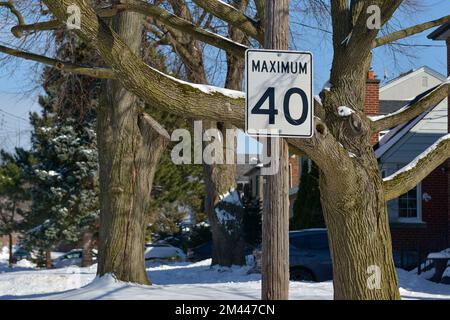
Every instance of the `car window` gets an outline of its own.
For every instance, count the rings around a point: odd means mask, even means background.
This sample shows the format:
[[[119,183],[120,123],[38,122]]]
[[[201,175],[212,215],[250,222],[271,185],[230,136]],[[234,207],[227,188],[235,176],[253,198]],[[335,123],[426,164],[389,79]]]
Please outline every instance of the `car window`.
[[[309,236],[309,248],[315,250],[319,250],[328,249],[328,241],[327,236],[324,232],[324,234],[316,234]]]
[[[65,256],[65,259],[76,259],[81,257],[81,253],[79,252],[73,252],[75,253],[70,253]]]

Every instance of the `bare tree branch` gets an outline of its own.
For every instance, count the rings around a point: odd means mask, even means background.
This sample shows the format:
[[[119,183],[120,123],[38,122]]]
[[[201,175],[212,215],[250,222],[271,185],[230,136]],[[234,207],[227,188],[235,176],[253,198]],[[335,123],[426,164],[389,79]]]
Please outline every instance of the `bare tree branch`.
[[[84,40],[94,45],[105,63],[110,66],[125,88],[149,103],[164,109],[169,112],[187,117],[209,119],[222,119],[243,128],[244,120],[244,105],[245,100],[241,92],[233,91],[209,86],[195,85],[170,77],[149,66],[136,56],[115,32],[104,22],[98,17],[92,7],[83,0],[44,0],[47,6],[60,21],[64,21],[67,16],[67,6],[77,4],[83,17],[80,30],[73,30]]]
[[[104,68],[98,68],[83,66],[78,65],[51,58],[44,56],[15,49],[0,45],[0,52],[17,57],[27,60],[33,61],[45,64],[56,68],[59,70],[65,71],[82,75],[85,75],[97,78],[109,79],[115,77],[114,73],[110,69]]]
[[[192,118],[228,122],[240,128],[244,128],[244,112],[245,100],[242,92],[224,89],[210,86],[193,84],[179,80],[160,72],[146,64],[133,53],[113,30],[98,17],[90,5],[83,0],[44,0],[47,6],[60,21],[65,21],[67,14],[67,6],[74,4],[78,5],[83,16],[81,30],[73,30],[87,42],[93,44],[103,59],[112,69],[125,88],[148,103],[171,113]],[[293,138],[289,140],[293,145],[308,154],[308,156],[319,164],[323,164],[326,154],[332,152],[348,154],[321,122],[316,125],[316,134],[314,138],[301,140]],[[339,156],[332,159],[342,160]],[[352,163],[348,157],[349,166]]]
[[[24,18],[23,17],[19,10],[15,7],[13,1],[11,0],[6,1],[0,2],[0,7],[7,7],[16,17],[18,21],[18,25],[22,25],[25,24]],[[12,29],[12,33],[18,38],[20,38],[22,35],[23,34],[19,31],[13,31]]]
[[[425,151],[413,160],[410,164],[387,178],[383,179],[383,183],[385,198],[386,201],[396,198],[414,188],[416,185],[450,157],[450,134],[440,139]]]
[[[149,4],[142,1],[133,1],[115,5],[107,8],[102,9],[97,12],[100,17],[108,17],[115,16],[119,12],[126,10],[138,12],[148,16],[151,16],[163,24],[191,35],[201,41],[219,48],[239,57],[243,57],[247,47],[232,41],[230,39],[206,30],[194,24],[187,20],[181,18],[156,5]]]
[[[417,34],[434,27],[445,23],[450,21],[450,15],[445,16],[439,19],[427,22],[410,27],[396,32],[391,33],[382,37],[376,39],[373,43],[373,48],[374,48],[408,37]]]
[[[11,31],[14,35],[18,35],[22,36],[24,32],[39,31],[43,31],[52,30],[57,28],[63,26],[58,20],[49,20],[51,21],[39,22],[31,24],[20,24],[12,28]]]
[[[257,40],[261,43],[265,42],[264,41],[264,33],[263,29],[259,23],[244,14],[235,8],[221,1],[215,0],[193,0],[194,3],[201,7],[205,10],[211,13],[217,17],[234,26],[238,28],[249,36]]]
[[[395,126],[408,121],[416,117],[429,108],[436,105],[443,100],[448,97],[448,94],[450,86],[450,82],[447,80],[446,82],[423,93],[418,96],[404,107],[390,115],[369,117],[372,121],[371,126],[373,132],[377,132],[395,127]]]

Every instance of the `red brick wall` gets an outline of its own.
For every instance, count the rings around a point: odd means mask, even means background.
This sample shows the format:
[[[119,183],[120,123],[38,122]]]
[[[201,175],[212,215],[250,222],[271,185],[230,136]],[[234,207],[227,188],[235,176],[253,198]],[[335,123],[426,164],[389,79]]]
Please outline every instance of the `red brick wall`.
[[[379,115],[379,88],[380,80],[376,79],[375,75],[373,71],[369,71],[367,77],[366,85],[365,102],[365,111],[367,115]],[[378,141],[378,133],[372,137],[371,142],[374,146]]]
[[[441,250],[445,248],[449,245],[449,230],[447,222],[449,214],[448,199],[449,195],[448,190],[449,183],[448,168],[448,162],[439,167],[426,178],[422,182],[422,194],[426,193],[432,198],[428,201],[422,200],[422,219],[425,225],[421,227],[413,227],[406,225],[400,228],[394,224],[391,227],[392,240],[394,249],[416,250],[429,251]]]
[[[299,186],[300,175],[299,168],[299,159],[301,159],[297,156],[294,155],[289,157],[289,162],[291,166],[292,170],[292,188],[295,188]]]

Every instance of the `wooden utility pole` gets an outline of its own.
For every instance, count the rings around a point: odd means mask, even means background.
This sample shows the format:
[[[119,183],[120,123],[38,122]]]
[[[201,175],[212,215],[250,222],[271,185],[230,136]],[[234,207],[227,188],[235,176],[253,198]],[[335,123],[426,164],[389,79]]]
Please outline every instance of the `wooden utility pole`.
[[[287,142],[283,139],[273,138],[269,138],[267,143],[268,155],[271,149],[270,144],[279,142],[279,154],[270,154],[274,163],[273,157],[279,157],[279,170],[277,174],[266,177],[266,183],[264,189],[264,203],[262,229],[262,300],[287,300],[289,291],[289,206],[288,147]],[[270,49],[287,50],[289,37],[289,0],[265,0],[265,48]]]

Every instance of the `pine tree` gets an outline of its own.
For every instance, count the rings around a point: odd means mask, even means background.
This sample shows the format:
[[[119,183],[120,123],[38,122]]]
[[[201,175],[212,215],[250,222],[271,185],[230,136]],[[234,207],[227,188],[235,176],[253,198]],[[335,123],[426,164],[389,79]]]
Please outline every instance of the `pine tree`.
[[[98,214],[98,165],[96,145],[96,138],[94,127],[95,123],[89,121],[82,125],[73,119],[69,118],[63,120],[57,116],[32,114],[31,119],[33,127],[31,153],[33,157],[33,164],[27,169],[28,179],[31,184],[31,195],[32,201],[31,210],[25,214],[25,224],[28,230],[25,234],[24,243],[29,247],[49,251],[62,243],[77,243],[85,232],[93,232]]]
[[[293,217],[290,223],[290,230],[325,227],[325,224],[320,200],[319,179],[318,167],[314,162],[304,161],[303,163],[298,193],[293,206]]]
[[[83,241],[83,265],[89,265],[91,261],[91,251],[97,229],[99,209],[98,170],[98,161],[95,126],[96,111],[101,84],[100,80],[85,76],[68,74],[54,68],[45,68],[42,77],[45,94],[38,99],[43,111],[39,116],[36,112],[29,117],[33,127],[31,153],[33,161],[27,168],[27,177],[31,185],[31,210],[25,214],[24,229],[25,234],[24,243],[27,247],[39,249],[44,254],[47,267],[51,264],[49,251],[62,243],[76,244]],[[95,51],[75,36],[57,29],[54,34],[57,46],[57,57],[62,60],[82,64],[92,63],[96,64],[100,63]]]
[[[13,249],[12,245],[13,233],[19,231],[20,227],[20,217],[22,214],[22,208],[21,208],[29,197],[29,193],[27,189],[22,168],[21,163],[28,161],[28,153],[18,148],[15,155],[9,153],[1,150],[0,154],[1,158],[0,169],[0,235],[7,235],[9,238],[9,265],[12,266],[13,262]]]

